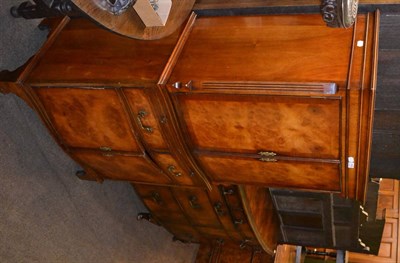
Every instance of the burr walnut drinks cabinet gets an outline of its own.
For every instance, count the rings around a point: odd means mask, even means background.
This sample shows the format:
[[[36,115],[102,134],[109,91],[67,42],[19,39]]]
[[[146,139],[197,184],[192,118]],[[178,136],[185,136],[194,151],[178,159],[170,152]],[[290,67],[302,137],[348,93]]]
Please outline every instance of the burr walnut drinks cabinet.
[[[324,195],[333,195],[364,203],[368,176],[375,85],[379,18],[374,14],[359,14],[355,25],[348,29],[328,28],[318,15],[272,15],[201,17],[192,14],[185,25],[167,38],[149,41],[135,40],[111,33],[84,19],[47,20],[51,30],[47,41],[42,48],[23,68],[11,73],[2,73],[1,88],[4,93],[15,93],[35,109],[60,146],[84,168],[76,174],[83,179],[102,181],[106,179],[129,181],[151,212],[138,215],[166,228],[180,241],[197,242],[217,247],[224,243],[229,246],[242,248],[240,257],[251,257],[255,260],[272,260],[280,234],[279,221],[268,188],[286,189]],[[198,261],[204,260],[227,251],[211,249],[209,253],[200,250]]]

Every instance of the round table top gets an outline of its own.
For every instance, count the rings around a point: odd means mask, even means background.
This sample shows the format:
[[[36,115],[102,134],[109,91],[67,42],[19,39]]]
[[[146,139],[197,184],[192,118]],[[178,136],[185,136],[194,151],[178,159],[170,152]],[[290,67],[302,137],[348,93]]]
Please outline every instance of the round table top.
[[[132,7],[119,15],[114,15],[98,7],[96,3],[97,0],[71,0],[74,4],[95,21],[108,29],[122,35],[137,39],[150,40],[162,38],[171,34],[187,19],[193,7],[195,0],[172,0],[172,4],[169,16],[165,26],[146,27],[138,15]]]

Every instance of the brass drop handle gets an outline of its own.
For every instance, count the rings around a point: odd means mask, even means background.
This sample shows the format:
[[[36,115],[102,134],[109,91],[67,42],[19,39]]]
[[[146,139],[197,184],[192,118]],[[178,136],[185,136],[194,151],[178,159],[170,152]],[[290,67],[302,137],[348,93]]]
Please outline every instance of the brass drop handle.
[[[244,223],[243,219],[235,219],[234,221],[234,225],[240,225]]]
[[[244,249],[247,245],[248,244],[252,241],[249,239],[245,239],[243,240],[242,240],[239,246],[241,249]]]
[[[159,193],[157,192],[152,192],[151,195],[152,198],[155,203],[159,205],[162,205],[163,203],[162,199]]]
[[[225,187],[221,187],[221,190],[224,195],[233,195],[235,193],[234,189],[230,188],[231,189],[226,189]]]
[[[225,214],[225,213],[222,208],[223,206],[224,205],[220,202],[216,202],[214,205],[214,209],[217,215],[220,216],[224,216]]]
[[[198,202],[198,198],[195,196],[189,196],[189,202],[190,206],[194,209],[200,209],[201,207],[199,203]]]
[[[100,146],[102,147],[99,147],[100,151],[101,151],[103,156],[109,157],[113,156],[112,149],[111,147],[104,146]]]
[[[142,120],[147,114],[148,116],[148,113],[144,110],[140,110],[137,115],[137,120],[141,129],[148,133],[152,133],[153,132],[153,128],[152,127],[143,125]]]
[[[183,174],[181,172],[177,172],[176,169],[177,168],[173,165],[169,165],[167,169],[168,169],[169,173],[177,177],[179,177]]]
[[[277,155],[277,153],[273,152],[266,151],[262,151],[258,153],[259,155],[267,157],[273,157]]]
[[[277,156],[277,153],[268,151],[262,151],[257,154],[261,156],[261,158],[259,160],[263,162],[277,162],[277,159],[273,157]]]

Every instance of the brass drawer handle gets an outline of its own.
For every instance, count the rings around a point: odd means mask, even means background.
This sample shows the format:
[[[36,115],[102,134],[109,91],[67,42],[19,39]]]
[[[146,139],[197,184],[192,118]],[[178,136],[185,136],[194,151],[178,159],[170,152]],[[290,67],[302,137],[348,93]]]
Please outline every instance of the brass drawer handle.
[[[233,225],[240,225],[244,223],[243,219],[235,219],[233,223],[235,224]]]
[[[273,152],[266,151],[262,151],[258,153],[259,155],[267,157],[273,157],[277,155],[277,153]]]
[[[200,209],[201,207],[199,203],[198,202],[198,198],[195,196],[189,196],[189,202],[190,206],[194,209]]]
[[[265,162],[277,162],[277,159],[273,158],[278,155],[277,154],[277,153],[269,151],[262,151],[258,152],[258,154],[259,155],[262,157],[258,160]]]
[[[223,206],[224,205],[220,202],[216,202],[214,205],[214,209],[217,215],[220,216],[224,216],[225,214],[225,213],[222,208]]]
[[[239,246],[241,249],[244,249],[247,245],[251,243],[251,240],[249,239],[245,239],[243,240],[242,240]]]
[[[147,114],[148,116],[148,114],[145,110],[141,110],[138,112],[137,119],[137,120],[141,129],[148,133],[153,133],[153,129],[152,127],[143,125],[142,120]]]
[[[226,188],[222,186],[221,187],[221,191],[223,195],[231,195],[235,194],[235,190],[231,188]]]
[[[169,173],[177,177],[179,177],[183,174],[180,172],[176,172],[176,167],[173,165],[169,165],[167,169],[168,169]]]
[[[161,205],[163,204],[162,198],[161,198],[160,194],[156,192],[152,192],[151,195],[151,197],[156,204]]]
[[[99,146],[100,151],[101,151],[103,156],[110,157],[111,157],[115,154],[112,153],[112,148],[110,147],[105,146],[101,146],[100,148]]]

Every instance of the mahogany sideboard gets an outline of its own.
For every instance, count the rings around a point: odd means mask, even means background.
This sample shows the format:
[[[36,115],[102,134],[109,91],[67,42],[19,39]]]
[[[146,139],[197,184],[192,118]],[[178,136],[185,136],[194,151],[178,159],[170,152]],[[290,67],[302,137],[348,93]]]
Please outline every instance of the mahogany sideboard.
[[[130,181],[152,214],[139,215],[165,227],[179,240],[190,242],[229,244],[240,247],[253,258],[272,260],[277,245],[279,224],[268,190],[272,187],[323,193],[333,193],[364,203],[367,185],[376,76],[379,16],[371,13],[358,15],[356,25],[348,29],[328,28],[318,15],[267,15],[212,17],[198,17],[193,13],[185,25],[172,35],[159,40],[145,41],[126,38],[106,31],[84,19],[46,20],[52,31],[42,49],[24,66],[16,72],[1,72],[0,90],[5,93],[15,93],[36,111],[59,144],[84,170],[76,172],[79,178],[98,181],[108,179]],[[199,255],[199,260],[216,255],[208,252]]]

